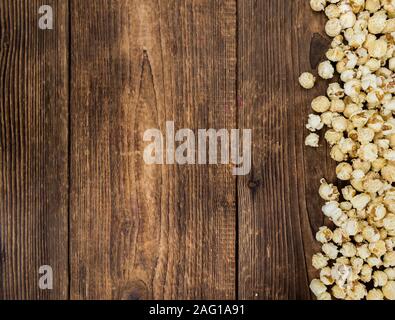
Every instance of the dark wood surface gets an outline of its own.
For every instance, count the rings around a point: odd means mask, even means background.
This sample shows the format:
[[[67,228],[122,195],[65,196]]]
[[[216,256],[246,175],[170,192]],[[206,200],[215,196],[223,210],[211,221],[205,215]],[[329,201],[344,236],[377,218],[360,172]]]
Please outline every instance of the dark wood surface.
[[[132,299],[221,298],[235,298],[235,254],[236,222],[235,181],[227,168],[202,166],[149,166],[145,164],[142,155],[146,143],[141,140],[145,129],[160,128],[164,133],[166,121],[175,121],[176,128],[233,128],[236,124],[234,103],[236,86],[235,3],[231,1],[202,1],[194,3],[185,3],[178,1],[72,1],[72,32],[71,143],[71,298],[84,298],[107,299],[128,298]],[[224,115],[225,104],[229,109]]]
[[[68,295],[68,128],[68,51],[67,43],[68,33],[67,13],[68,9],[67,1],[45,1],[51,5],[57,18],[55,23],[56,33],[39,30],[37,17],[38,9],[42,2],[35,0],[21,1],[0,0],[0,176],[0,299],[66,299]],[[54,291],[41,291],[38,286],[38,270],[41,265],[51,265],[54,270]]]
[[[311,256],[318,248],[313,235],[324,222],[317,192],[320,178],[334,179],[334,167],[324,144],[316,151],[304,148],[305,125],[312,98],[325,92],[326,83],[321,80],[313,91],[303,91],[296,82],[300,73],[315,68],[329,42],[323,35],[324,16],[311,11],[306,0],[94,0],[49,0],[44,3],[54,6],[55,30],[43,31],[37,28],[39,0],[0,0],[0,299],[310,299],[309,282],[314,275],[310,262]],[[159,128],[164,133],[166,121],[175,121],[176,128],[253,129],[253,169],[248,176],[235,178],[231,173],[232,166],[149,166],[143,162],[143,132],[150,128]],[[54,268],[54,290],[44,292],[38,288],[38,267],[46,263]]]
[[[328,45],[327,40],[322,36],[325,17],[312,11],[308,1],[274,1],[240,1],[238,5],[239,44],[238,49],[238,93],[243,103],[239,108],[239,128],[254,128],[253,141],[253,170],[249,176],[240,178],[238,183],[239,233],[239,298],[244,299],[310,299],[310,294],[308,286],[313,275],[311,264],[311,257],[315,250],[319,250],[314,241],[314,236],[319,227],[324,223],[318,192],[319,182],[322,177],[333,178],[334,167],[328,155],[326,146],[322,144],[319,150],[305,148],[304,141],[307,131],[305,127],[307,116],[311,111],[310,102],[314,97],[324,93],[326,85],[323,81],[319,81],[315,89],[310,91],[302,90],[297,82],[301,72],[313,70]]]

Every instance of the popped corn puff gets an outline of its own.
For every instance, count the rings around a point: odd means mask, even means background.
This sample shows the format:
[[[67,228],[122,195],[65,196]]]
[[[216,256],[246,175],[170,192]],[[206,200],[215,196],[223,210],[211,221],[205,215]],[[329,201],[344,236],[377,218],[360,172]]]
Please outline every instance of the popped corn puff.
[[[310,132],[305,141],[306,146],[319,147],[319,137],[317,133],[325,127],[324,139],[330,147],[330,157],[337,162],[336,177],[347,184],[340,190],[334,185],[322,179],[318,194],[325,202],[322,208],[322,213],[334,223],[335,228],[321,227],[316,234],[316,240],[322,244],[321,252],[313,256],[312,264],[319,272],[319,278],[312,281],[310,287],[315,296],[320,300],[340,299],[345,300],[395,300],[395,185],[395,93],[395,0],[310,0],[311,9],[323,13],[329,18],[324,28],[327,35],[333,39],[331,45],[326,54],[326,60],[319,64],[317,72],[322,79],[328,80],[334,78],[336,71],[339,75],[339,81],[332,81],[328,85],[327,94],[313,99],[311,106],[312,112],[308,117],[307,128]],[[311,73],[305,72],[299,78],[300,85],[307,90],[314,87],[316,79]]]

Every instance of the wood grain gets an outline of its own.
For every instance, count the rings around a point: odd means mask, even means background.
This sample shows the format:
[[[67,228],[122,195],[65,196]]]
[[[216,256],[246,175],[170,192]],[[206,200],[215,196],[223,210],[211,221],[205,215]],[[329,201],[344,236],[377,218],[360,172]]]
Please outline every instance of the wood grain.
[[[45,0],[55,10],[55,31],[39,31],[37,11],[43,0],[0,0],[0,299],[310,299],[309,282],[315,274],[310,265],[311,256],[318,248],[313,236],[323,222],[317,190],[322,177],[335,182],[334,167],[322,138],[319,150],[304,148],[305,125],[312,98],[325,92],[327,84],[320,80],[314,90],[302,91],[297,82],[299,73],[317,68],[329,41],[323,34],[324,15],[312,12],[306,0],[94,0]],[[148,143],[143,141],[143,132],[155,127],[165,133],[166,121],[175,121],[176,129],[253,129],[253,170],[247,177],[232,177],[231,166],[150,166],[143,162],[143,151]],[[38,287],[38,267],[46,263],[54,268],[54,291],[41,291]]]
[[[67,46],[68,28],[67,17],[68,7],[66,0],[49,0],[44,3],[53,6],[55,18],[55,29],[51,31],[38,30],[38,9],[44,2],[35,0],[0,0],[0,179],[0,299],[66,299],[68,295],[68,160],[68,97]],[[38,286],[39,275],[38,270],[41,265],[49,265],[54,269],[54,290],[41,291]]]
[[[145,145],[142,138],[144,131],[150,128],[158,128],[165,133],[165,121],[175,121],[176,129],[185,128],[236,128],[236,0],[162,1],[148,0],[76,1],[72,2],[71,120],[71,299],[235,299],[236,273],[235,251],[236,227],[236,182],[230,167],[198,166],[149,166],[144,163],[142,155]]]
[[[325,38],[322,34],[325,16],[312,12],[307,1],[270,0],[266,1],[243,0],[238,2],[238,27],[239,31],[238,50],[239,71],[238,76],[238,92],[243,102],[243,108],[239,108],[239,127],[253,128],[253,171],[249,177],[240,178],[238,183],[239,209],[239,299],[310,299],[309,281],[314,274],[311,267],[311,256],[317,248],[313,235],[323,223],[321,207],[317,192],[320,178],[325,177],[332,181],[334,170],[332,162],[328,158],[326,146],[323,142],[319,150],[308,150],[304,146],[306,131],[304,127],[310,108],[310,101],[316,96],[325,92],[325,83],[321,80],[313,91],[303,91],[299,86],[297,80],[300,73],[316,67],[325,49]]]

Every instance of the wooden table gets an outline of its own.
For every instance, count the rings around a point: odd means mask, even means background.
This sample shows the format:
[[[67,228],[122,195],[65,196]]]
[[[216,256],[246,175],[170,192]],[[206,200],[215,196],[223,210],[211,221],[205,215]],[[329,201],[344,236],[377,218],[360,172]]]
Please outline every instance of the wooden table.
[[[334,182],[334,165],[323,140],[318,150],[304,148],[305,125],[312,98],[325,92],[327,83],[321,80],[313,91],[302,90],[296,81],[300,73],[315,68],[328,44],[323,34],[324,14],[313,13],[305,0],[0,0],[0,299],[310,299],[309,282],[315,274],[310,262],[311,256],[319,247],[314,239],[315,233],[324,222],[317,190],[322,176]],[[177,128],[253,128],[253,169],[247,177],[233,177],[229,166],[147,166],[141,157],[145,144],[141,137],[146,128],[164,128],[166,121],[175,121]],[[38,30],[38,7],[44,3],[53,6],[55,21],[54,30]],[[51,265],[54,273],[54,290],[40,290],[38,284],[40,265]]]

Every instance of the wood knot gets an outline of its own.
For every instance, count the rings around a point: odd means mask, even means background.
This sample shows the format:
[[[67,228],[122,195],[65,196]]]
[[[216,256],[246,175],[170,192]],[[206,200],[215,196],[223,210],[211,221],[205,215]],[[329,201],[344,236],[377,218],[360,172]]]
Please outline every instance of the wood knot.
[[[136,280],[138,281],[134,281],[122,290],[121,296],[121,300],[144,300],[148,298],[148,290],[147,286],[144,281],[140,280]]]
[[[330,45],[330,40],[327,38],[318,33],[314,33],[311,40],[310,47],[310,62],[312,69],[315,69],[323,58]]]
[[[257,189],[260,185],[261,181],[260,183],[260,180],[254,179],[256,180],[250,180],[248,183],[248,188],[252,190],[253,190]]]

